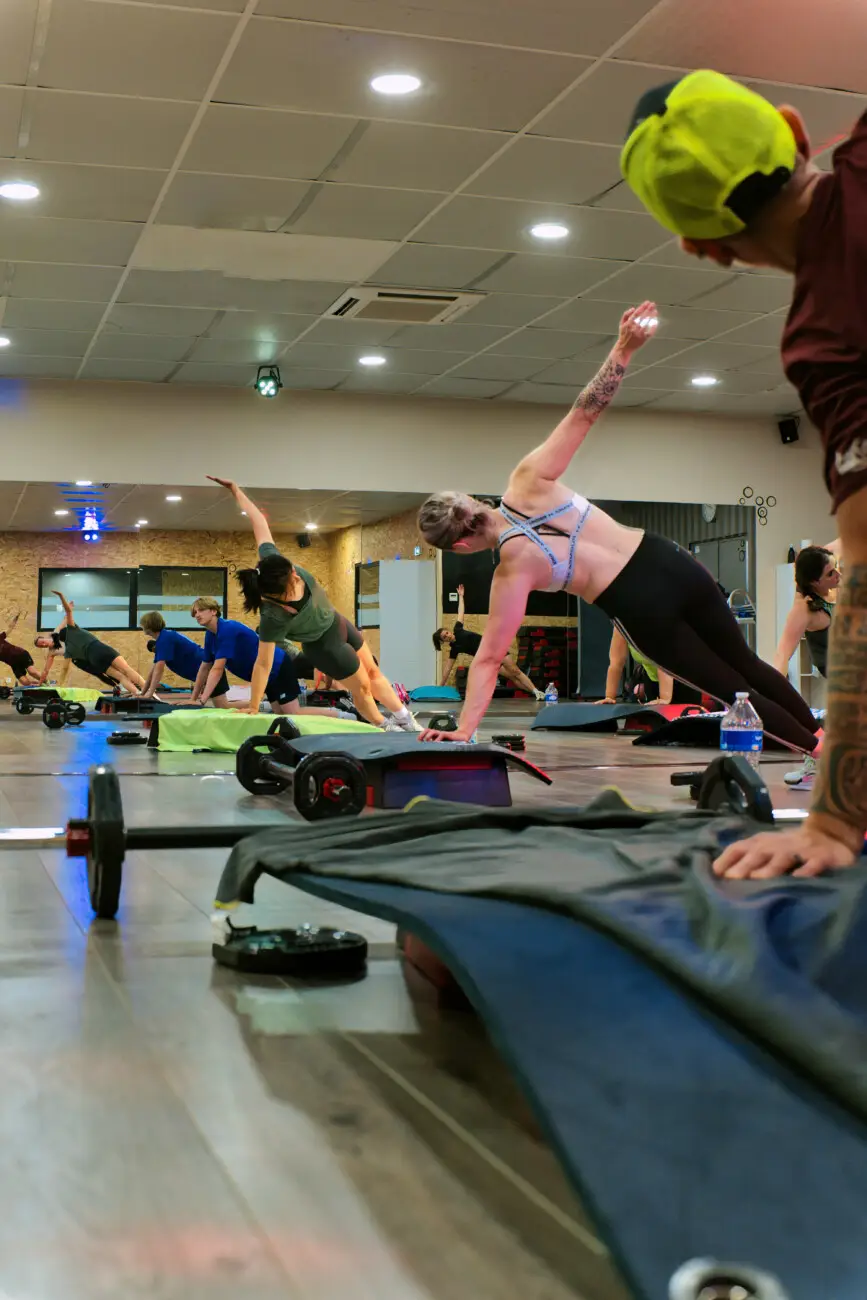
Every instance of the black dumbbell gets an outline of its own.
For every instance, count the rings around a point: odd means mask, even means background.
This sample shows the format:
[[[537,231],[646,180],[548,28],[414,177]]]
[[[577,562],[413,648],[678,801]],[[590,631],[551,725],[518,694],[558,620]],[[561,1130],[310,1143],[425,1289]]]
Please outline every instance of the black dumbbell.
[[[724,754],[713,760],[703,772],[672,773],[670,780],[673,786],[689,785],[691,795],[700,810],[720,812],[746,816],[765,824],[774,824],[774,812],[770,794],[766,784],[759,774],[743,756],[736,754]]]
[[[67,702],[61,699],[56,699],[48,702],[44,707],[42,719],[45,726],[51,729],[59,729],[67,725],[80,725],[86,719],[86,711],[83,705],[77,702]]]
[[[290,791],[297,811],[308,821],[360,814],[366,806],[367,782],[363,765],[346,753],[313,753],[299,756],[292,748],[284,722],[280,730],[248,738],[239,748],[236,758],[236,774],[243,787],[253,795],[275,795]]]
[[[34,712],[34,705],[22,697],[20,697],[14,700],[14,707],[19,714],[25,716]]]
[[[455,713],[447,713],[436,714],[431,717],[428,723],[429,729],[447,732],[453,732],[458,730],[458,721]]]
[[[526,749],[526,737],[521,733],[506,733],[492,736],[492,743],[513,752],[524,752]]]

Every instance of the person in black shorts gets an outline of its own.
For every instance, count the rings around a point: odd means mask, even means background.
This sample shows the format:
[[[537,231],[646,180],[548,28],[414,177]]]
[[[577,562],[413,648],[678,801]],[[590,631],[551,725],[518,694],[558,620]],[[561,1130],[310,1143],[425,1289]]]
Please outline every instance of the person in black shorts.
[[[74,604],[67,601],[60,591],[52,591],[60,600],[64,610],[64,619],[54,633],[40,635],[35,638],[35,646],[49,651],[38,684],[43,684],[58,653],[62,646],[66,662],[62,675],[64,680],[71,664],[103,681],[107,678],[123,686],[133,695],[139,695],[145,684],[144,679],[134,670],[116,650],[98,639],[95,635],[79,627],[74,620]]]
[[[7,637],[13,632],[20,618],[20,610],[13,617],[6,632],[0,634],[0,662],[9,666],[16,681],[23,686],[34,686],[39,684],[39,671],[35,668],[33,658],[25,648],[12,644]]]
[[[449,655],[444,664],[441,686],[447,686],[458,656],[464,654],[471,658],[478,652],[482,642],[481,634],[465,629],[463,620],[465,616],[464,599],[464,585],[457,586],[458,598],[458,617],[451,631],[443,627],[439,628],[433,635],[433,644],[437,651],[443,650],[445,646],[449,646]],[[499,674],[538,701],[544,700],[544,692],[536,688],[532,682],[518,667],[510,656],[506,655],[500,665]]]

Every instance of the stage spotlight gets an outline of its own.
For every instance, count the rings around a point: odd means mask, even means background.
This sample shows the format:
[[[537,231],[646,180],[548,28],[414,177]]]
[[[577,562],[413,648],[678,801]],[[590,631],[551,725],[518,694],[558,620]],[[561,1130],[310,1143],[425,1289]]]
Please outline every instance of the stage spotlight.
[[[278,367],[270,365],[258,367],[255,387],[260,396],[271,399],[276,397],[283,386]]]

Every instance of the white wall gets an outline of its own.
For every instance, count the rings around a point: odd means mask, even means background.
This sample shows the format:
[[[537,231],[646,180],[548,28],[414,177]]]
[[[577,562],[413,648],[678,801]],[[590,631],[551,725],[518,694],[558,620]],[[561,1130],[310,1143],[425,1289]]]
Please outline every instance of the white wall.
[[[501,491],[515,462],[546,435],[564,412],[559,407],[286,391],[272,403],[247,390],[136,384],[42,382],[26,385],[18,408],[0,408],[0,429],[7,452],[0,466],[0,476],[11,480],[67,481],[82,477],[121,483],[165,483],[169,465],[172,485],[201,483],[208,472],[236,478],[248,486],[417,491],[454,487],[482,493]],[[800,443],[782,446],[773,417],[749,419],[627,409],[610,411],[589,435],[566,479],[586,496],[594,498],[736,503],[748,483],[758,495],[777,497],[767,525],[757,530],[759,651],[768,658],[774,651],[775,564],[785,561],[788,545],[806,537],[823,543],[833,536],[817,435],[803,423]]]

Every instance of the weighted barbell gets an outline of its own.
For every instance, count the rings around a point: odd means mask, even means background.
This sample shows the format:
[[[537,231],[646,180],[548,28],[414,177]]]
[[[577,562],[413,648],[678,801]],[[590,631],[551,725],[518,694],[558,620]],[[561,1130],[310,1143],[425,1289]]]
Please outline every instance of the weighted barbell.
[[[85,721],[86,711],[84,705],[79,702],[68,702],[61,699],[57,699],[48,702],[43,709],[42,719],[45,726],[50,729],[59,729],[67,725],[79,725]]]
[[[236,774],[241,784],[250,794],[268,796],[291,791],[296,810],[308,821],[361,814],[367,803],[367,779],[362,764],[350,755],[342,753],[315,753],[298,756],[289,742],[300,734],[291,722],[282,718],[267,734],[248,738],[239,748],[236,757]]]
[[[20,827],[0,828],[0,849],[65,849],[67,857],[86,857],[90,903],[97,917],[111,920],[118,910],[125,854],[129,850],[228,848],[250,835],[264,831],[287,828],[287,823],[262,824],[127,828],[124,822],[120,786],[116,772],[110,766],[98,765],[89,769],[87,811],[85,818],[70,819],[65,827],[26,828]]]

